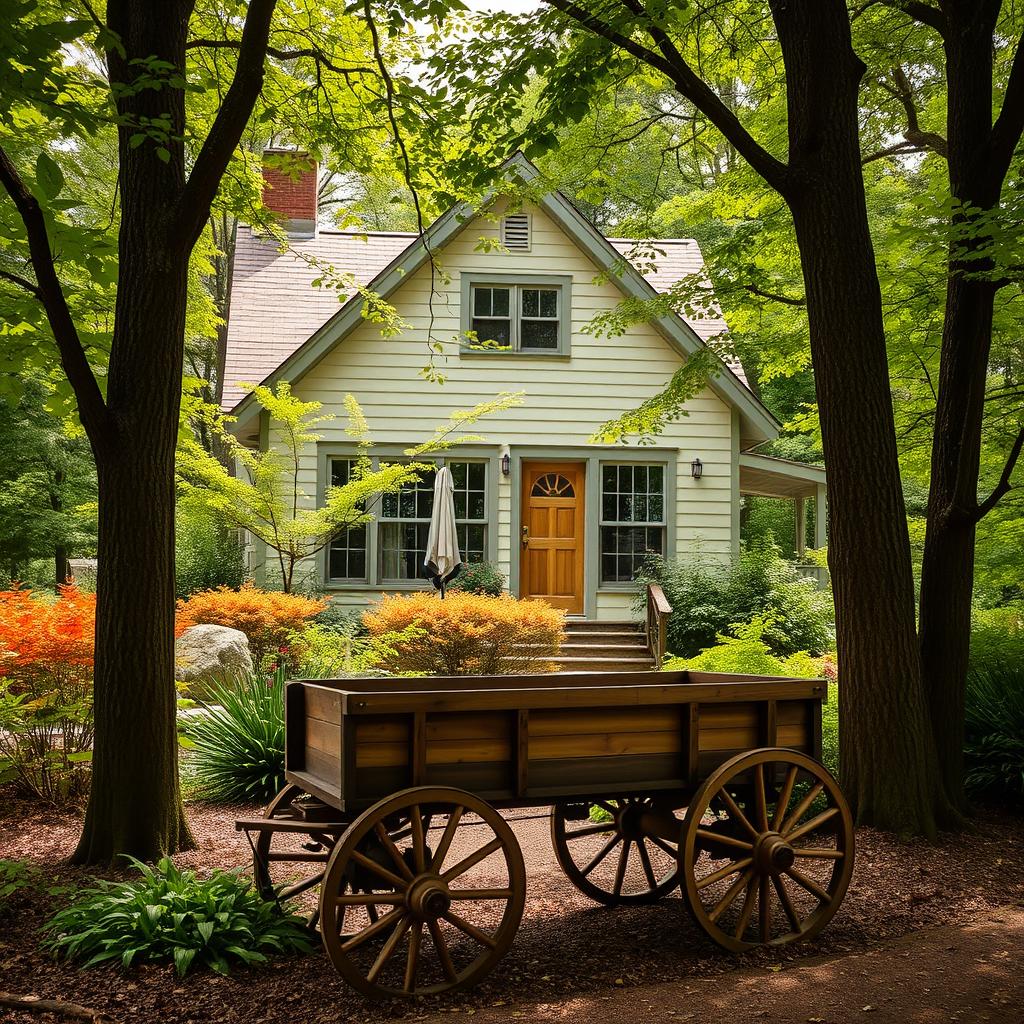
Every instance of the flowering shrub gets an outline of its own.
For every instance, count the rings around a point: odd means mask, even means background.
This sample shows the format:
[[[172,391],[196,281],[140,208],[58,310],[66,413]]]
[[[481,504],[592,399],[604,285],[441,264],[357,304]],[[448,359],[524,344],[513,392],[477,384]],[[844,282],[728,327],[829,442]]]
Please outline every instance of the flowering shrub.
[[[412,672],[436,675],[510,674],[551,670],[549,659],[558,653],[564,634],[564,614],[539,601],[517,600],[507,595],[497,597],[450,590],[443,601],[430,592],[405,596],[387,595],[362,617],[372,637],[387,637],[389,650],[384,653],[383,667],[392,672]]]
[[[92,678],[95,608],[95,595],[82,593],[72,585],[62,587],[57,600],[19,587],[0,593],[0,777],[12,778],[24,792],[52,803],[77,798],[87,792],[93,735]]]
[[[288,658],[288,637],[327,606],[327,602],[292,594],[264,591],[246,583],[237,591],[222,587],[193,594],[190,598],[177,602],[176,635],[196,624],[214,624],[238,629],[248,637],[254,661],[257,665]]]

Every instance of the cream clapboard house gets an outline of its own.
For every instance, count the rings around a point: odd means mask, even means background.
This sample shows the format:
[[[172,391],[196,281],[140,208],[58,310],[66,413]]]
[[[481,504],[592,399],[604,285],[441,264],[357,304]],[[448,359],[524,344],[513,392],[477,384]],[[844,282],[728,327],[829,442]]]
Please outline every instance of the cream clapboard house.
[[[801,523],[805,497],[816,496],[815,547],[824,542],[824,471],[751,453],[757,445],[776,436],[778,424],[747,387],[739,366],[726,366],[651,446],[595,446],[588,440],[601,424],[658,392],[687,357],[726,327],[717,316],[688,322],[673,314],[630,328],[613,340],[585,332],[595,314],[612,309],[626,296],[651,297],[685,275],[702,273],[698,244],[688,239],[657,240],[645,275],[621,259],[635,243],[604,237],[557,191],[510,209],[499,198],[484,216],[467,209],[452,210],[430,226],[425,239],[442,273],[432,273],[424,240],[412,234],[329,231],[316,228],[316,167],[294,179],[268,168],[266,205],[282,214],[290,235],[288,247],[239,227],[231,287],[223,405],[237,417],[236,433],[249,444],[271,444],[267,423],[242,383],[289,381],[295,394],[340,415],[304,459],[301,484],[309,502],[318,501],[331,481],[344,481],[354,452],[341,405],[347,392],[357,397],[371,426],[374,458],[389,460],[430,435],[451,413],[505,391],[525,391],[524,404],[489,417],[478,426],[488,441],[449,452],[463,558],[497,563],[514,595],[540,597],[576,616],[617,621],[633,618],[634,572],[651,551],[671,557],[712,557],[738,551],[742,493],[794,498]],[[336,602],[361,606],[381,593],[426,586],[422,569],[433,482],[425,478],[420,488],[382,500],[374,523],[339,536],[314,569]],[[365,319],[358,294],[340,306],[336,291],[312,286],[325,267],[348,272],[389,301],[410,328],[393,337],[382,337],[379,325]],[[487,353],[451,342],[436,363],[446,379],[442,386],[423,379],[428,336],[450,342],[466,330],[499,341],[507,350]],[[519,155],[509,162],[509,172],[534,182],[537,170]]]

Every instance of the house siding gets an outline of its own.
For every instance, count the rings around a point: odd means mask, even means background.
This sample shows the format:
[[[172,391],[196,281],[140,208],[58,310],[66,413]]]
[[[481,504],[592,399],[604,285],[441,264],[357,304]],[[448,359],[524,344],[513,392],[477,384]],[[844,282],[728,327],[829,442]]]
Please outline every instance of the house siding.
[[[351,392],[363,408],[375,443],[405,447],[423,440],[456,409],[465,409],[502,391],[525,391],[524,404],[486,418],[475,429],[492,446],[509,445],[516,457],[528,457],[531,449],[555,459],[559,447],[582,449],[614,458],[623,448],[587,446],[588,437],[605,421],[655,395],[679,366],[680,356],[652,326],[636,324],[616,339],[596,339],[584,331],[595,314],[615,308],[622,295],[613,283],[596,281],[597,267],[541,209],[527,205],[532,221],[532,247],[530,252],[487,251],[479,246],[480,238],[497,238],[499,221],[477,217],[437,255],[440,267],[432,300],[430,266],[416,270],[391,299],[410,328],[397,337],[382,338],[376,325],[364,322],[293,385],[294,394],[306,401],[318,401],[339,419],[319,426],[320,446],[310,445],[302,462],[300,484],[310,504],[317,499],[322,451],[339,451],[352,442],[344,432],[343,398]],[[676,461],[674,519],[668,532],[681,558],[699,546],[703,553],[725,555],[735,548],[736,429],[732,409],[708,388],[686,405],[687,415],[668,425],[650,454],[651,461]],[[572,276],[571,345],[569,357],[459,354],[461,276],[460,272]],[[513,579],[513,525],[520,481],[492,472],[489,484],[497,487],[496,557],[502,572]],[[629,592],[602,588],[588,603],[592,613],[607,619],[629,617],[632,598]],[[432,337],[445,343],[446,356],[435,357],[435,367],[446,377],[443,385],[425,381],[420,374],[428,360],[428,328]],[[359,605],[380,591],[345,587],[334,594],[337,603]],[[705,464],[701,481],[692,480],[688,464],[697,456]],[[585,544],[596,547],[599,538],[588,533]]]

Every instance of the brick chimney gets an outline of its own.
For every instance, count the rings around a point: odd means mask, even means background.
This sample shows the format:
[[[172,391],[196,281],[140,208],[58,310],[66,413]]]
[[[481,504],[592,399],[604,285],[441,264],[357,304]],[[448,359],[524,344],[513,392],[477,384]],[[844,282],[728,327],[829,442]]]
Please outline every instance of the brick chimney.
[[[317,217],[318,163],[306,152],[282,149],[266,149],[263,155],[263,202],[265,207],[275,215],[289,234],[311,236],[316,232]]]

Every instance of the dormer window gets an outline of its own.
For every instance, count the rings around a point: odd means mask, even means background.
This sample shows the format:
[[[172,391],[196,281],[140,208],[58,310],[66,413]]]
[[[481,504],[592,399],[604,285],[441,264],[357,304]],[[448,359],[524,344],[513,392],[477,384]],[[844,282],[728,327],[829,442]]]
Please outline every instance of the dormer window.
[[[463,353],[514,353],[537,355],[567,355],[569,351],[571,278],[553,275],[518,277],[510,275],[463,274]]]

